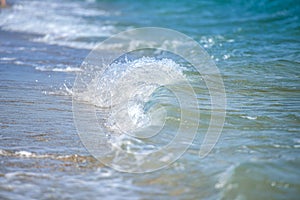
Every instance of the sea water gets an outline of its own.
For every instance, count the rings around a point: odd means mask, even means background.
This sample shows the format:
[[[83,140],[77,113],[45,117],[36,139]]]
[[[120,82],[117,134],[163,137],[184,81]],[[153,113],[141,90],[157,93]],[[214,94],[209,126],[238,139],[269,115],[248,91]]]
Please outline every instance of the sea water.
[[[0,199],[220,199],[298,199],[300,192],[300,160],[299,156],[300,148],[300,88],[299,76],[300,62],[299,38],[300,34],[300,3],[291,0],[281,1],[254,0],[246,1],[148,1],[46,0],[42,1],[34,0],[8,1],[12,6],[0,10],[0,102]],[[170,67],[191,81],[195,89],[199,105],[201,122],[194,142],[181,158],[163,169],[150,173],[141,174],[121,173],[104,165],[90,154],[81,142],[73,121],[72,98],[73,93],[72,88],[77,74],[82,72],[81,63],[95,45],[114,34],[127,30],[146,26],[170,28],[182,32],[197,41],[208,53],[219,69],[225,85],[227,100],[226,119],[220,139],[210,154],[202,160],[198,155],[210,118],[210,101],[208,92],[204,82],[189,64],[172,55],[167,58],[145,54],[145,57],[129,57],[112,65],[111,71],[107,71],[102,82],[96,82],[102,91],[110,91],[118,77],[128,68],[134,72],[135,68],[162,66]],[[152,151],[168,143],[174,136],[180,120],[180,109],[188,110],[193,116],[193,108],[180,106],[170,90],[154,87],[140,87],[139,96],[129,103],[133,124],[126,126],[125,122],[117,126],[110,109],[105,104],[104,98],[94,100],[92,91],[82,94],[84,104],[95,106],[103,129],[113,137],[111,142],[121,142],[122,147],[133,151],[144,152]],[[121,135],[151,124],[150,115],[156,113],[158,123],[165,118],[166,111],[168,115],[162,134],[149,139],[139,139],[133,140]],[[187,122],[192,123],[200,119],[191,117]],[[123,112],[114,112],[120,119]]]

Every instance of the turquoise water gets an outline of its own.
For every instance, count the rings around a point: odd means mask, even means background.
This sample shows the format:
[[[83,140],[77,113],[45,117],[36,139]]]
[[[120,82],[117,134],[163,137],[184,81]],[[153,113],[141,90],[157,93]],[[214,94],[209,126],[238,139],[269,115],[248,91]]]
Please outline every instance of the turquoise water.
[[[0,199],[83,199],[298,199],[300,194],[300,138],[299,134],[300,126],[300,50],[299,46],[300,38],[300,4],[296,1],[269,1],[265,0],[233,1],[98,1],[38,0],[8,1],[12,7],[0,10],[0,108],[0,163]],[[203,82],[197,82],[197,74],[188,64],[173,57],[169,57],[182,65],[181,72],[193,82],[200,105],[202,122],[195,141],[180,159],[166,168],[155,172],[144,174],[121,173],[105,166],[90,155],[80,141],[73,121],[72,102],[72,86],[81,63],[95,44],[118,32],[146,26],[170,28],[188,35],[200,44],[209,54],[221,72],[226,90],[227,102],[226,119],[221,137],[211,153],[203,159],[199,158],[198,154],[209,120],[209,96]],[[141,151],[152,150],[157,145],[164,145],[171,139],[178,125],[178,104],[167,90],[161,89],[152,95],[148,106],[157,105],[166,109],[171,115],[162,136],[149,140],[135,141],[133,147]],[[98,110],[104,121],[107,110]],[[102,124],[109,130],[114,128],[106,121]],[[108,76],[113,80],[118,76]],[[87,104],[94,106],[94,101]],[[190,123],[197,119],[190,118]]]

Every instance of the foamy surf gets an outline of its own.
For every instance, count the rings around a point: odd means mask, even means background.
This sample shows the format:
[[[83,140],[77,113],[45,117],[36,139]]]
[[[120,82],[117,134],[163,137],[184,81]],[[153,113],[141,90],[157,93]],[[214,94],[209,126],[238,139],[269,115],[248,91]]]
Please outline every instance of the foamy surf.
[[[171,59],[159,59],[148,57],[144,57],[134,60],[126,60],[123,62],[112,63],[106,70],[101,77],[97,76],[88,83],[87,82],[83,90],[74,94],[75,100],[83,101],[101,108],[105,108],[109,109],[110,115],[106,120],[105,125],[108,129],[119,134],[133,131],[139,128],[149,126],[153,123],[158,123],[160,116],[164,116],[165,112],[161,110],[164,107],[159,107],[151,111],[151,107],[155,108],[156,101],[155,96],[159,96],[157,93],[162,85],[166,85],[180,83],[182,79],[186,78],[182,71],[182,67]],[[160,80],[161,84],[149,84],[151,80]],[[148,110],[152,114],[156,116],[156,119],[151,120],[149,113],[147,114]],[[168,74],[172,78],[159,77],[164,73]],[[161,90],[159,92],[165,92],[167,91]],[[168,93],[159,95],[168,95]],[[88,70],[93,71],[93,69]]]
[[[63,68],[61,67],[35,67],[35,70],[39,71],[52,72],[78,72],[83,71],[80,69],[81,68],[68,66]]]
[[[100,18],[106,18],[110,16],[118,15],[120,14],[116,11],[103,10],[89,7],[89,2],[87,2],[80,4],[70,1],[59,1],[61,2],[51,1],[26,0],[22,1],[19,1],[8,10],[1,10],[0,15],[0,26],[3,30],[21,32],[40,35],[33,39],[33,41],[42,42],[49,44],[54,44],[73,47],[75,48],[92,49],[97,42],[111,35],[115,31],[115,27],[113,26],[113,22],[102,20],[96,20],[94,26],[90,26],[88,21],[86,19],[95,17]],[[90,40],[94,37],[94,41]]]
[[[133,52],[120,57],[107,66],[98,61],[99,58],[95,56],[95,60],[86,59],[82,66],[83,72],[79,73],[75,82],[73,90],[73,102],[74,118],[80,136],[85,146],[91,151],[94,156],[100,160],[104,157],[110,160],[108,165],[115,167],[121,171],[126,170],[138,171],[147,167],[159,168],[161,163],[172,162],[173,159],[177,157],[191,140],[193,136],[193,131],[197,132],[197,127],[198,121],[197,100],[193,89],[190,82],[191,77],[186,76],[183,70],[182,64],[178,64],[182,59],[170,54],[168,58],[159,58],[159,56],[147,57],[139,57],[137,53]],[[181,138],[175,146],[171,138]],[[102,144],[101,147],[92,143],[97,140]],[[161,152],[166,152],[165,156],[161,157]],[[192,132],[185,133],[185,128]],[[153,164],[152,159],[159,160]],[[152,51],[152,54],[156,55],[156,51]],[[195,118],[195,120],[188,120],[191,118]],[[118,168],[122,165],[122,169]],[[120,162],[125,162],[120,165]]]

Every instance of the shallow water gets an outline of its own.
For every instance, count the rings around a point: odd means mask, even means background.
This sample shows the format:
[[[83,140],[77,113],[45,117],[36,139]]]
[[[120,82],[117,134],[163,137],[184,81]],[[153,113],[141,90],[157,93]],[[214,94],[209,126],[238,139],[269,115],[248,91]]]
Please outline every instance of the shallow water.
[[[299,39],[300,32],[299,5],[296,1],[248,1],[244,3],[237,1],[211,1],[207,2],[191,1],[84,1],[31,1],[13,1],[12,7],[0,11],[0,82],[0,124],[1,128],[0,141],[0,199],[92,199],[297,199],[300,194],[299,152],[300,146],[300,100],[299,64],[300,60]],[[152,173],[140,174],[121,173],[105,166],[90,155],[79,139],[73,120],[72,103],[72,86],[81,63],[95,44],[109,36],[120,31],[142,26],[158,26],[175,29],[188,35],[200,43],[215,61],[223,77],[227,98],[227,115],[223,131],[218,143],[207,157],[200,159],[198,155],[210,115],[209,110],[208,94],[202,82],[196,87],[197,97],[201,105],[201,126],[194,142],[185,154],[177,161],[166,168]],[[171,113],[164,135],[152,140],[137,141],[135,148],[142,151],[151,150],[153,144],[162,145],[168,142],[177,127],[178,105],[176,101],[170,101],[171,94],[162,89],[151,96],[150,107],[157,103]],[[192,80],[197,74],[185,63],[179,61],[182,73]],[[104,128],[111,128],[112,121],[105,121]],[[117,78],[108,72],[108,77],[112,79]],[[135,120],[146,120],[146,116]],[[103,111],[98,107],[101,116]],[[196,119],[190,118],[191,123]]]

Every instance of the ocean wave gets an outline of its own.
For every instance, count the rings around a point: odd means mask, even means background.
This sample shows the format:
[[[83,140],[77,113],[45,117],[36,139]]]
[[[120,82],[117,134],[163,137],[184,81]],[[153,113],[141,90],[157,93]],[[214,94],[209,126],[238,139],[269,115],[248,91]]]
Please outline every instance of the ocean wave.
[[[92,38],[97,38],[96,42],[101,39],[110,36],[115,30],[112,22],[105,20],[100,20],[101,19],[110,16],[118,15],[121,13],[102,9],[92,8],[86,3],[82,2],[80,3],[72,1],[53,1],[23,0],[25,1],[20,1],[13,5],[11,9],[6,9],[0,12],[0,27],[5,30],[10,31],[22,32],[40,35],[32,40],[42,42],[50,44],[55,44],[80,48],[90,49],[94,47],[94,43],[88,40]],[[93,25],[85,18],[97,17],[99,20],[95,21]]]
[[[169,58],[143,57],[132,60],[130,56],[121,58],[110,65],[103,69],[99,66],[94,66],[88,62],[84,63],[82,67],[85,71],[79,74],[73,88],[73,109],[80,109],[79,114],[75,113],[75,123],[83,123],[79,125],[79,134],[87,134],[92,128],[94,132],[101,129],[99,136],[105,138],[106,144],[115,152],[128,152],[136,164],[137,169],[143,162],[142,156],[155,152],[167,146],[177,134],[179,125],[183,122],[193,128],[199,119],[193,117],[197,111],[193,103],[195,96],[192,94],[188,80],[190,78],[184,72],[182,65]],[[179,151],[181,145],[185,145],[185,137],[179,144],[168,152],[165,157],[161,158],[163,162],[171,158]],[[125,154],[120,154],[113,158],[112,163],[124,159]],[[86,115],[95,111],[97,124]],[[131,167],[124,164],[124,168]],[[84,145],[90,145],[85,142]]]
[[[181,81],[181,79],[185,77],[182,72],[181,66],[170,59],[158,59],[146,57],[145,57],[131,61],[119,62],[111,64],[106,70],[103,75],[98,75],[88,83],[85,85],[83,90],[74,94],[75,99],[89,103],[102,108],[110,108],[111,115],[107,120],[106,124],[111,130],[119,132],[125,132],[149,125],[150,123],[150,119],[145,108],[149,105],[154,106],[155,99],[153,99],[153,95],[161,85],[159,84],[150,84],[154,79],[164,85],[173,84]],[[169,78],[163,77],[163,74],[168,74]],[[127,115],[129,120],[125,120]],[[152,109],[148,108],[146,109],[149,111]],[[159,109],[155,111],[162,112]],[[89,69],[89,71],[93,71],[93,69]]]

